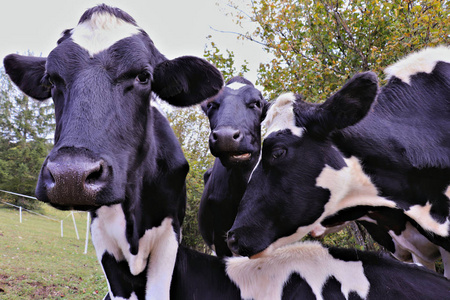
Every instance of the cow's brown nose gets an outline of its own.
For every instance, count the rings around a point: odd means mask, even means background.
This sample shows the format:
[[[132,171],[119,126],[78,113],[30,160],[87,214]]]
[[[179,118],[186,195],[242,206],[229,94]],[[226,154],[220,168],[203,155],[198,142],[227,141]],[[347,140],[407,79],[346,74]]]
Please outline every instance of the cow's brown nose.
[[[110,172],[104,160],[94,160],[85,156],[60,155],[53,160],[49,160],[44,165],[41,172],[41,178],[49,200],[53,204],[66,206],[79,205],[95,205],[96,195],[107,185],[110,176]]]

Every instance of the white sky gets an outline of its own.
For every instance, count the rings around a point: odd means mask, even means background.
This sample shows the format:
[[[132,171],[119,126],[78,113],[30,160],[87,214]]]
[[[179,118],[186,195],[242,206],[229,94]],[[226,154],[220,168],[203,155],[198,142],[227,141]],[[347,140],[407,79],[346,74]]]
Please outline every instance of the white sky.
[[[262,50],[262,46],[251,42],[238,40],[236,35],[214,31],[211,27],[218,30],[239,32],[252,31],[251,24],[247,23],[248,28],[240,28],[234,24],[232,17],[225,15],[233,9],[227,7],[228,0],[98,0],[6,0],[2,0],[0,6],[0,56],[2,61],[4,56],[11,53],[25,54],[28,50],[37,55],[46,56],[55,46],[63,30],[75,27],[79,19],[86,9],[102,3],[121,8],[132,16],[137,22],[150,36],[159,50],[170,59],[184,55],[191,55],[203,57],[205,46],[210,44],[206,37],[212,34],[212,39],[223,53],[228,49],[233,51],[239,67],[245,58],[250,64],[250,72],[246,77],[254,83],[256,79],[256,72],[260,62],[267,62],[270,56]],[[248,10],[245,6],[250,0],[235,0],[243,10]]]

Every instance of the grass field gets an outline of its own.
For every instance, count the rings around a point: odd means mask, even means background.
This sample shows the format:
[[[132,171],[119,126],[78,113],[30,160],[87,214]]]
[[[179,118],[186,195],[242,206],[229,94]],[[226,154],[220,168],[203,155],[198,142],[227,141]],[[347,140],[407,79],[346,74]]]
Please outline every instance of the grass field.
[[[107,292],[107,286],[100,266],[96,258],[93,247],[90,240],[87,254],[83,254],[84,250],[86,230],[86,213],[74,213],[80,238],[77,240],[72,218],[68,212],[59,211],[48,206],[43,208],[46,215],[63,221],[63,227],[64,237],[61,237],[61,227],[60,222],[50,220],[27,212],[23,212],[23,220],[20,224],[18,209],[10,208],[0,203],[0,299],[102,299]]]

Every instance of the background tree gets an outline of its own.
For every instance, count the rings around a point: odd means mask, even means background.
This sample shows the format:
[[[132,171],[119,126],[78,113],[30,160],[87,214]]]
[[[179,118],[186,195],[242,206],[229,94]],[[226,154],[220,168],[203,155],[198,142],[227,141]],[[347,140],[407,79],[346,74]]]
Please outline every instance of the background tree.
[[[182,244],[199,251],[205,252],[209,251],[200,234],[198,227],[198,210],[204,186],[203,179],[203,174],[213,165],[214,157],[210,154],[208,142],[210,129],[208,120],[198,105],[187,108],[175,108],[163,106],[172,127],[181,145],[186,158],[189,163],[190,169],[186,179],[187,195],[187,204],[185,217],[182,231],[183,235]]]
[[[245,77],[245,73],[249,72],[248,63],[245,59],[243,64],[240,66],[238,71],[235,65],[235,56],[233,51],[226,49],[226,54],[221,53],[220,50],[215,43],[211,41],[209,46],[205,48],[204,54],[204,58],[214,64],[221,72],[225,82],[226,82],[230,79],[235,76],[240,76]],[[212,39],[212,35],[207,38]]]
[[[375,72],[382,78],[383,69],[406,54],[428,46],[433,46],[441,44],[448,45],[450,41],[450,23],[448,19],[450,12],[448,1],[357,0],[353,1],[335,0],[251,0],[248,7],[242,7],[242,1],[236,2],[229,0],[228,6],[232,7],[231,17],[244,29],[243,24],[251,21],[256,27],[255,31],[236,33],[237,37],[261,44],[264,49],[274,57],[270,62],[260,63],[257,84],[263,87],[266,95],[271,99],[286,91],[292,91],[304,95],[307,101],[314,102],[322,101],[333,92],[340,88],[356,72],[371,70]],[[342,232],[324,238],[327,243],[337,246],[357,247],[363,249],[377,250],[381,247],[375,243],[363,228],[353,223]],[[209,56],[217,65],[220,60],[220,50],[215,47],[215,56]],[[232,65],[231,60],[235,57],[228,57],[227,65]]]
[[[319,101],[340,87],[352,75],[360,71],[373,70],[380,76],[384,68],[407,53],[429,46],[450,43],[450,23],[447,18],[450,14],[448,1],[360,0],[351,1],[337,0],[252,0],[248,14],[230,0],[230,5],[235,8],[236,23],[241,24],[242,20],[250,18],[256,25],[256,31],[239,34],[240,37],[263,44],[266,51],[274,55],[273,61],[261,64],[258,73],[258,82],[272,98],[283,92],[292,91],[303,94],[309,101]]]
[[[53,104],[50,101],[40,102],[32,100],[16,89],[2,68],[0,71],[0,189],[6,190],[27,195],[34,195],[34,190],[41,165],[52,145],[50,138],[54,130]],[[37,206],[39,202],[21,198],[13,197],[12,201],[28,207]],[[7,197],[3,193],[1,197]]]

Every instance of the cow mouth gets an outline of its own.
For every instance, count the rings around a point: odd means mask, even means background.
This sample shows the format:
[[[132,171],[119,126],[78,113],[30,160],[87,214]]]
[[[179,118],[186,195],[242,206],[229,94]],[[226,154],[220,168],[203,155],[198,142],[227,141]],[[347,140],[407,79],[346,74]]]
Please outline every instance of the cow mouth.
[[[230,161],[237,162],[241,162],[250,160],[252,156],[251,153],[239,153],[237,154],[231,154],[229,157]]]

